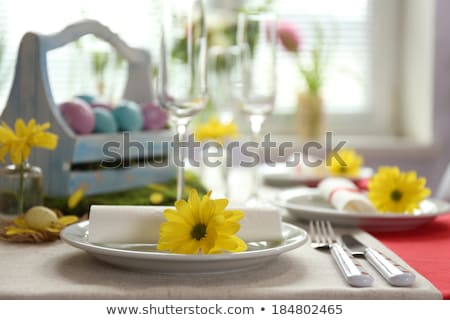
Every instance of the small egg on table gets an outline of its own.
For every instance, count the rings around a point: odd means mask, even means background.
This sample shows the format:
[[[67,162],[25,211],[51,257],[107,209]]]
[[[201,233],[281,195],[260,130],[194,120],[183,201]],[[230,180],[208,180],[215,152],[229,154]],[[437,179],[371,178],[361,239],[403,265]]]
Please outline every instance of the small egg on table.
[[[25,214],[25,221],[30,228],[43,231],[55,224],[59,220],[55,212],[48,208],[43,206],[36,206],[29,209]]]

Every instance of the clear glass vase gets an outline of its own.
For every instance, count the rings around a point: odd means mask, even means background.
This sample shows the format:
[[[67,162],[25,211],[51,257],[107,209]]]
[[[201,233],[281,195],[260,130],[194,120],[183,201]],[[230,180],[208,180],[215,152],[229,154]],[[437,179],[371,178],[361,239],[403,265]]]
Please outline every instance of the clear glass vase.
[[[42,170],[38,167],[29,165],[28,163],[21,165],[10,165],[0,168],[0,213],[4,215],[14,216],[19,215],[25,212],[30,208],[34,206],[43,204],[43,177]]]

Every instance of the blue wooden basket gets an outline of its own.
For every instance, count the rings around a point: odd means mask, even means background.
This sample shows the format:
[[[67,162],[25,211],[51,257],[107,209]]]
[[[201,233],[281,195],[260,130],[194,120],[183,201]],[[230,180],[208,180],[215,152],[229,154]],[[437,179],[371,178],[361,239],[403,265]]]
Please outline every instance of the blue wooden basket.
[[[162,157],[167,156],[168,150],[162,147],[163,142],[171,141],[173,135],[169,130],[154,132],[128,132],[126,138],[144,146],[144,154],[136,148],[125,149],[123,143],[125,133],[105,134],[77,135],[70,129],[62,117],[57,106],[54,102],[48,79],[47,62],[47,53],[74,41],[87,34],[91,34],[109,43],[128,63],[128,77],[123,97],[138,103],[153,101],[151,58],[146,50],[129,47],[125,42],[103,25],[93,20],[84,20],[67,27],[59,33],[48,35],[33,33],[25,33],[20,45],[13,84],[6,107],[1,119],[12,126],[19,116],[27,121],[34,117],[38,123],[51,122],[51,131],[59,136],[58,148],[54,151],[34,149],[29,158],[30,164],[41,167],[44,173],[44,189],[48,196],[64,196],[72,193],[82,186],[87,194],[96,194],[117,191],[159,182],[165,182],[174,177],[174,166],[157,167],[150,165],[113,168],[86,169],[86,164],[99,163],[106,159],[102,148],[104,144],[112,141],[121,146],[115,151],[129,160],[139,157],[157,156]]]

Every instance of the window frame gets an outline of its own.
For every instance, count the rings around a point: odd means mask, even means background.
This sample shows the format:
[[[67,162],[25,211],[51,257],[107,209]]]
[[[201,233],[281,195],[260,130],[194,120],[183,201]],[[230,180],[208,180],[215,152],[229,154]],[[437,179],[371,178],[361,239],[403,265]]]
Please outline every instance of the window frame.
[[[363,111],[356,113],[325,113],[326,130],[346,135],[373,135],[394,136],[399,134],[401,125],[396,120],[398,116],[397,111],[399,103],[399,76],[401,69],[400,62],[402,51],[399,47],[401,36],[402,10],[406,4],[402,1],[382,0],[371,0],[369,4],[369,34],[372,53],[369,58],[369,77],[368,100],[369,106]],[[265,125],[265,131],[277,134],[295,134],[297,115],[275,113],[270,115]]]

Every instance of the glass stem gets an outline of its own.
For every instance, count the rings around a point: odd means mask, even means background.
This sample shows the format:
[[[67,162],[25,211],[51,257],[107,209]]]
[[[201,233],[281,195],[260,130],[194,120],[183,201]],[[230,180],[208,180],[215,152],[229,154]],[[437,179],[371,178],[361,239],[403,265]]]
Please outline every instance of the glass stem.
[[[222,157],[221,162],[222,160],[221,169],[221,176],[223,183],[223,191],[225,198],[229,197],[228,178],[229,172],[228,163],[227,165],[229,155],[228,153],[228,149],[224,143],[222,146]]]
[[[184,184],[185,186],[184,174],[185,148],[183,147],[183,143],[185,140],[186,133],[187,129],[187,125],[184,123],[178,123],[177,126],[177,132],[179,144],[178,147],[178,157],[177,161],[180,161],[177,165],[177,200],[181,200],[183,198]]]
[[[24,212],[24,180],[25,168],[24,163],[21,163],[19,166],[19,183],[18,202],[18,214],[23,214]]]
[[[262,125],[265,119],[264,115],[250,115],[250,121],[252,136],[253,141],[257,143],[258,145],[254,151],[259,155],[259,144],[261,140],[260,136]],[[250,199],[256,200],[260,197],[258,196],[261,182],[260,181],[259,171],[260,163],[257,163],[252,171],[252,184],[250,196]]]

